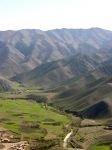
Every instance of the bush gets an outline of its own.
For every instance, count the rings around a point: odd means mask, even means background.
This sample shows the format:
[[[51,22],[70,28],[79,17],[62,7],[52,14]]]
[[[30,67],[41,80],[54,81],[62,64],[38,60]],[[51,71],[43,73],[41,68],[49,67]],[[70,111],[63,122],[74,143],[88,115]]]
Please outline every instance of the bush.
[[[39,103],[46,103],[47,101],[47,97],[41,95],[29,94],[31,95],[27,95],[28,99],[31,99]]]
[[[25,121],[23,122],[22,123],[21,127],[24,128],[38,128],[39,130],[40,126],[39,122],[32,121],[32,122]]]

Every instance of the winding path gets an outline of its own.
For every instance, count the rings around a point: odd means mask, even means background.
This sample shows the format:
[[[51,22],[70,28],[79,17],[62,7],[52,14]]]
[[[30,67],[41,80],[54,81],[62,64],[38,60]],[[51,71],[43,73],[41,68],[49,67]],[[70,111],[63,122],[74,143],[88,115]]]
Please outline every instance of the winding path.
[[[67,148],[68,142],[70,138],[73,133],[73,130],[71,128],[71,132],[68,133],[64,139],[63,148]]]

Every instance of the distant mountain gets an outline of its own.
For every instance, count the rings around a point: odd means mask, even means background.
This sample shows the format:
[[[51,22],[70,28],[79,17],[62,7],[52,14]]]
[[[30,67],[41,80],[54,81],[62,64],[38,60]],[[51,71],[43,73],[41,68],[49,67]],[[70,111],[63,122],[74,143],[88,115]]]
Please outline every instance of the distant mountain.
[[[100,57],[100,61],[104,61],[108,59],[112,56],[112,41],[111,43],[112,36],[112,32],[107,30],[105,30],[98,28],[93,28],[89,29],[58,29],[46,31],[36,30],[30,30],[26,29],[17,31],[0,31],[0,75],[9,78],[21,73],[31,70],[43,63],[50,62],[77,55],[82,54],[86,55],[87,54],[96,56],[95,57],[95,59],[99,59]],[[70,75],[72,77],[71,72]]]

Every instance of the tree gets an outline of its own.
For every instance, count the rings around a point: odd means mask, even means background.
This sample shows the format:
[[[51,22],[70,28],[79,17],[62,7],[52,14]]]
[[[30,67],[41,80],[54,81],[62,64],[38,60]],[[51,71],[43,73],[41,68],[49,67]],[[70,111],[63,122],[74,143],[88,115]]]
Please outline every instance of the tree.
[[[41,103],[42,107],[45,107],[43,108],[47,109],[47,100],[48,100],[46,96],[39,95],[31,94],[26,96],[29,98],[27,99],[31,99],[39,103]]]
[[[28,97],[28,98],[33,100],[39,103],[47,103],[47,99],[48,100],[46,96],[39,95],[31,94],[26,96]]]

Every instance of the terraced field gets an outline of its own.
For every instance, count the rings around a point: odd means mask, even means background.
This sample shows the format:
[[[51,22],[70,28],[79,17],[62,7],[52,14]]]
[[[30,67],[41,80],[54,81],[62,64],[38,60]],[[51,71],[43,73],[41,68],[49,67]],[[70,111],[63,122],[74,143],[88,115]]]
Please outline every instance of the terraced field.
[[[45,108],[40,104],[33,101],[23,100],[19,99],[21,100],[0,100],[0,126],[2,126],[11,131],[17,136],[20,136],[21,134],[25,137],[34,137],[41,138],[47,136],[45,137],[52,138],[56,138],[62,135],[63,135],[62,125],[65,124],[67,124],[69,122],[69,118],[68,117],[61,114],[56,113],[54,109],[48,106],[47,109]],[[57,125],[53,125],[53,123],[55,124]]]
[[[90,119],[82,119],[79,117],[71,116],[70,114],[68,115],[64,112],[63,111],[56,108],[48,105],[45,108],[45,104],[36,102],[35,100],[32,100],[27,97],[30,94],[39,95],[47,97],[48,101],[52,101],[53,97],[57,94],[55,92],[45,91],[45,89],[33,88],[25,87],[19,84],[14,83],[16,84],[13,84],[13,90],[8,92],[1,92],[0,95],[0,126],[5,128],[9,130],[14,136],[16,138],[20,139],[21,137],[29,141],[31,139],[35,139],[40,140],[39,146],[43,148],[43,140],[44,142],[44,146],[52,146],[52,142],[57,141],[59,146],[62,146],[64,137],[70,132],[70,129],[74,129],[73,130],[75,134],[74,134],[70,143],[68,143],[68,147],[72,147],[75,148],[75,147],[84,149],[83,148],[83,144],[91,139],[94,141],[100,137],[101,136],[105,138],[101,138],[102,143],[104,145],[96,146],[96,143],[90,143],[89,141],[90,146],[90,150],[109,150],[110,147],[104,143],[103,143],[104,141],[109,142],[112,140],[112,137],[107,135],[111,134],[112,136],[112,130],[105,130],[104,127],[104,123],[108,120],[102,120],[98,119],[94,120]],[[78,131],[77,133],[74,131]],[[64,100],[63,103],[64,105]],[[107,136],[105,137],[106,134]],[[55,146],[56,142],[54,145]]]

